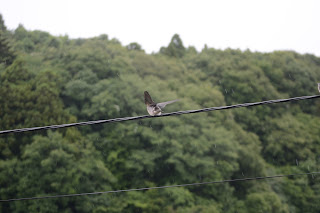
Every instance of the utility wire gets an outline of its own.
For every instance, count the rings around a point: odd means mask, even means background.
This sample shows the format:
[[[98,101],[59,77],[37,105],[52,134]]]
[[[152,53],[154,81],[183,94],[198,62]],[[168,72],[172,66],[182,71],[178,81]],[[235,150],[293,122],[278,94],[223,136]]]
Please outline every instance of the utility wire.
[[[203,112],[213,111],[218,110],[222,110],[235,108],[255,106],[260,105],[278,103],[303,100],[310,99],[320,98],[320,95],[314,95],[312,96],[306,96],[296,97],[285,99],[270,100],[266,101],[250,103],[246,103],[227,106],[215,107],[206,108],[195,110],[179,111],[175,112],[165,113],[159,116],[153,116],[147,115],[131,117],[118,118],[103,120],[90,121],[74,123],[67,124],[55,125],[36,127],[26,128],[7,130],[0,131],[0,134],[23,132],[39,130],[48,129],[53,129],[69,127],[78,126],[98,124],[107,123],[121,122],[123,121],[143,119],[148,118],[163,117],[176,115],[189,114]]]
[[[68,197],[81,196],[96,195],[101,194],[118,193],[123,192],[138,191],[142,191],[154,189],[162,189],[167,188],[182,187],[191,186],[204,185],[211,184],[226,183],[231,182],[246,181],[257,180],[268,179],[284,177],[288,177],[305,175],[309,175],[320,174],[320,172],[311,172],[309,173],[300,173],[284,175],[279,175],[260,177],[245,178],[239,179],[224,180],[218,181],[205,182],[174,185],[160,186],[154,187],[150,187],[131,189],[115,190],[111,191],[95,192],[86,193],[72,194],[56,195],[46,196],[36,197],[20,198],[16,198],[4,200],[0,200],[0,202],[11,202],[16,201],[33,200],[42,199],[59,198]]]

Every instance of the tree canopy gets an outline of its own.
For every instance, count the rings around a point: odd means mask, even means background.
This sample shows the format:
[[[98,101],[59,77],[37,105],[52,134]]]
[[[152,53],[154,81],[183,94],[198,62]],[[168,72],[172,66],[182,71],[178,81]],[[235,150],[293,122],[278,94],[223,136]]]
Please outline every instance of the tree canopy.
[[[159,186],[250,177],[318,171],[320,158],[320,100],[310,100],[161,118],[68,128],[59,130],[0,135],[0,198],[5,199]],[[53,36],[43,31],[28,31],[21,24],[15,31],[8,31],[0,15],[0,130],[141,115],[147,113],[143,98],[143,91],[147,90],[155,101],[161,102],[176,99],[181,100],[164,108],[167,112],[299,96],[318,94],[317,84],[320,80],[320,58],[309,54],[302,55],[291,51],[277,51],[270,53],[263,53],[230,49],[222,50],[206,47],[199,52],[193,47],[185,47],[179,35],[175,34],[168,46],[161,48],[158,53],[146,54],[139,43],[133,42],[126,46],[106,35],[85,39],[71,39],[66,36]],[[4,203],[0,203],[0,212],[191,212],[319,212],[320,186],[319,176],[313,175],[268,180],[250,181],[100,195]]]

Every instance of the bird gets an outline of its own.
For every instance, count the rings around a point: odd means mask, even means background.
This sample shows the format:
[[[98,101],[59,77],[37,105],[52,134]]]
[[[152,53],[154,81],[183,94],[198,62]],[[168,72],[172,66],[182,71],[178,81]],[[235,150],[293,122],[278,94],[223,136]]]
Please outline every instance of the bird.
[[[160,103],[155,103],[152,99],[150,95],[147,91],[144,91],[145,105],[146,103],[148,113],[152,116],[159,115],[161,115],[162,111],[163,108],[168,104],[174,103],[175,102],[180,100],[178,99],[174,100]]]
[[[320,83],[318,83],[318,90],[320,94]]]

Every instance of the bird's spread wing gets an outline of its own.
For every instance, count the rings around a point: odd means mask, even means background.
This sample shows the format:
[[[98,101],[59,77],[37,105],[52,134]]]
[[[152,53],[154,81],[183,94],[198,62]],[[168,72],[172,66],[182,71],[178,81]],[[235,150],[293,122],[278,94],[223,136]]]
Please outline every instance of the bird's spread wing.
[[[180,100],[178,99],[174,100],[165,102],[159,103],[156,105],[162,109],[163,108],[168,104],[174,103],[175,102]]]
[[[145,104],[148,105],[155,104],[152,99],[148,92],[146,91],[144,92]]]

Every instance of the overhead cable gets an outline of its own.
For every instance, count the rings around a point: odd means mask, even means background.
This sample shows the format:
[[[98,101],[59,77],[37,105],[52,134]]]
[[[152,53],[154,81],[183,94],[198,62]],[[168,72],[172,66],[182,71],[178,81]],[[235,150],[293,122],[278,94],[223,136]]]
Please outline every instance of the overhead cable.
[[[244,107],[248,107],[269,104],[287,102],[292,101],[296,101],[310,99],[320,98],[320,95],[315,95],[311,96],[306,96],[296,97],[285,99],[270,100],[258,102],[250,103],[246,103],[227,106],[213,107],[194,110],[181,111],[166,113],[161,114],[163,115],[158,116],[154,116],[146,115],[131,117],[116,118],[104,120],[89,121],[66,124],[55,125],[36,127],[7,130],[4,130],[0,131],[0,134],[4,134],[22,132],[34,131],[38,130],[51,129],[63,128],[76,126],[80,126],[97,124],[110,123],[126,121],[131,120],[136,120],[150,118],[154,118],[172,116],[177,115],[190,114],[195,113],[212,111],[219,110],[223,110]]]
[[[18,201],[35,200],[42,199],[61,198],[79,196],[97,195],[102,194],[118,193],[123,192],[138,191],[142,191],[154,189],[162,189],[166,188],[183,187],[191,186],[206,185],[211,184],[226,183],[230,182],[249,181],[255,180],[270,179],[275,178],[288,177],[306,175],[311,175],[320,174],[320,172],[311,172],[307,173],[299,173],[283,175],[266,176],[262,177],[253,177],[249,178],[233,179],[227,180],[213,181],[207,182],[193,183],[174,185],[161,186],[151,187],[140,188],[130,189],[117,190],[98,192],[80,193],[76,194],[72,194],[52,195],[35,197],[17,198],[8,199],[0,200],[0,202],[9,202]]]

